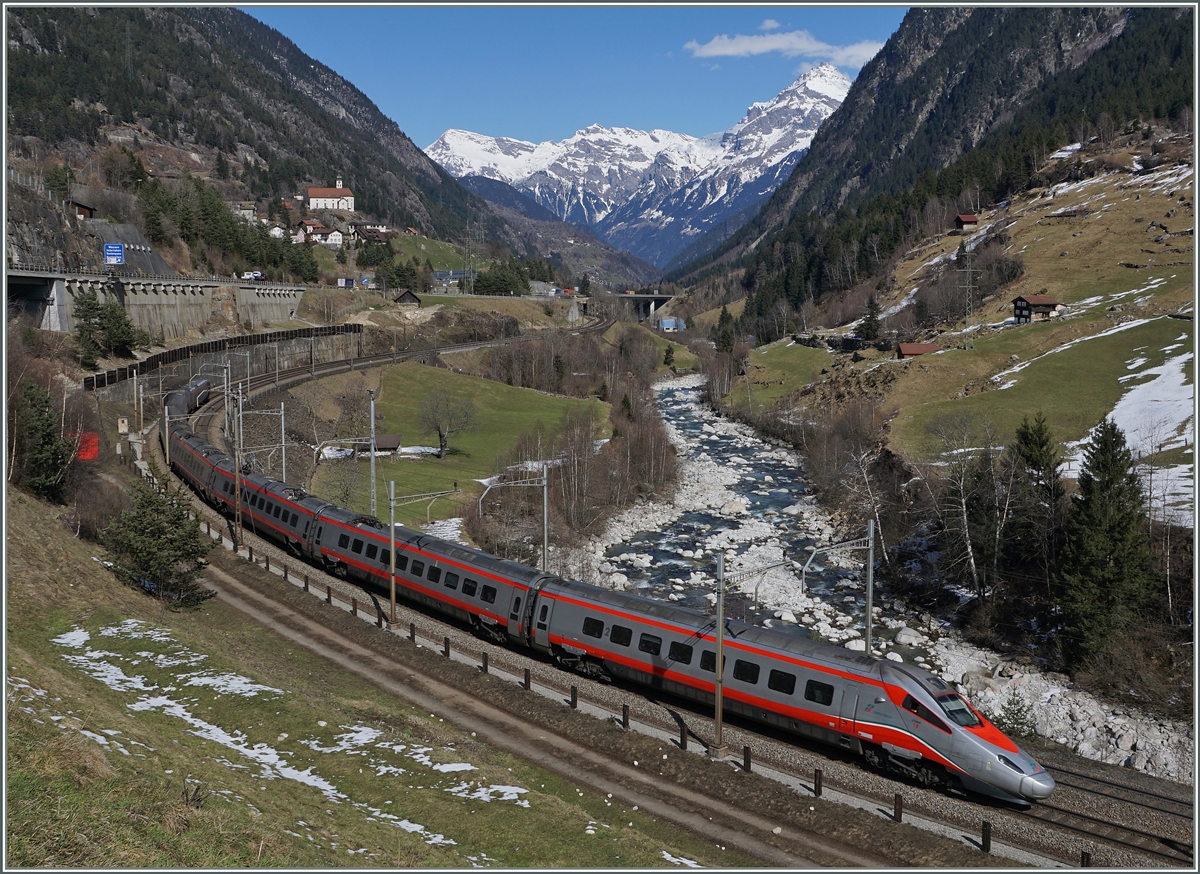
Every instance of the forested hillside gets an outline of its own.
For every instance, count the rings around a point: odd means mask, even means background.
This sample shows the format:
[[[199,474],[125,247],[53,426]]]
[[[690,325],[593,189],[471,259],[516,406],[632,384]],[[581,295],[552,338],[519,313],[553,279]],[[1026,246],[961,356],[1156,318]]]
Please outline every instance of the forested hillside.
[[[468,221],[485,221],[489,236],[504,236],[503,224],[493,217],[481,200],[460,187],[424,154],[354,86],[306,55],[283,36],[234,8],[56,8],[8,10],[8,131],[10,138],[34,137],[52,148],[72,139],[96,146],[102,127],[116,123],[138,124],[169,143],[194,143],[219,152],[218,166],[237,172],[255,198],[288,197],[305,184],[332,185],[338,174],[354,192],[358,210],[402,227],[413,226],[432,236],[449,239],[461,236]]]
[[[1037,176],[1047,156],[1064,144],[1094,136],[1110,140],[1117,133],[1151,123],[1190,128],[1193,72],[1193,16],[1188,9],[1090,10],[988,8],[973,10],[915,10],[880,54],[863,71],[840,110],[823,126],[793,175],[756,218],[721,249],[670,277],[696,285],[736,267],[745,267],[741,286],[749,296],[746,313],[751,321],[764,315],[780,300],[794,309],[847,291],[875,277],[902,244],[952,228],[955,213],[972,212],[1023,189],[1052,181]],[[764,339],[765,324],[750,321],[746,329]],[[941,27],[951,30],[942,40],[937,35]]]

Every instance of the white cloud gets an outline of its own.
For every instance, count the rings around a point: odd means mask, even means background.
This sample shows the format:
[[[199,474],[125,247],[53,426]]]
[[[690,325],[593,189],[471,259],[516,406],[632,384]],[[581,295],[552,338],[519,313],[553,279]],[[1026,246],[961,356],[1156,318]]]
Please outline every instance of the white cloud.
[[[697,58],[718,57],[746,57],[777,52],[788,58],[802,56],[829,61],[838,66],[859,68],[873,57],[882,47],[884,43],[866,40],[846,46],[836,46],[820,41],[803,29],[783,33],[719,35],[702,44],[692,40],[685,44],[684,48]]]
[[[767,19],[762,22],[759,29],[763,31],[772,31],[777,29],[781,26],[779,22],[773,19]]]

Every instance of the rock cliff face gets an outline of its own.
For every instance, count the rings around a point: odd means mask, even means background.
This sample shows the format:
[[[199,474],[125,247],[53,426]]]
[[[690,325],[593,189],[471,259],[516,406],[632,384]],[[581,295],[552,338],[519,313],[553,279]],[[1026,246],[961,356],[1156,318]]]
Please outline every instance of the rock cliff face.
[[[6,229],[8,266],[18,269],[22,267],[60,270],[103,269],[102,240],[88,229],[86,222],[70,218],[42,192],[24,185],[9,183],[6,193]]]

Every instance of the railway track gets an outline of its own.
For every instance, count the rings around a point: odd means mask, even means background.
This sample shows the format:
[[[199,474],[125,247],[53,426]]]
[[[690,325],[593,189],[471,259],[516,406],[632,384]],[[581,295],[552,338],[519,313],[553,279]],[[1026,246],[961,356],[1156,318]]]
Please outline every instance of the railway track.
[[[1117,781],[1104,779],[1062,767],[1048,766],[1060,788],[1054,798],[1042,802],[1025,812],[1027,816],[1066,830],[1117,846],[1145,853],[1158,861],[1188,866],[1194,865],[1194,843],[1190,840],[1194,826],[1194,804],[1190,801]],[[1070,801],[1076,802],[1074,806],[1090,808],[1090,812],[1072,807]],[[1104,816],[1096,807],[1102,803]],[[1122,823],[1107,817],[1120,817]],[[1138,822],[1136,827],[1125,822]]]
[[[1117,821],[1057,803],[1059,799],[1042,802],[1024,813],[1005,812],[1027,821],[1034,821],[1060,834],[1071,834],[1074,840],[1064,844],[1073,850],[1058,849],[1057,856],[1067,862],[1079,859],[1079,845],[1100,864],[1108,863],[1098,846],[1116,847],[1166,865],[1189,866],[1193,865],[1193,845],[1189,840],[1194,817],[1191,802],[1063,768],[1051,767],[1062,788],[1082,796],[1125,805],[1131,812],[1116,818],[1144,826],[1136,811],[1173,816],[1177,825],[1165,834]],[[510,337],[502,341],[463,344],[435,349],[367,357],[252,377],[246,387],[251,393],[320,376],[429,356],[433,354],[482,348],[520,339]],[[653,700],[637,719],[664,732],[683,730],[702,746],[706,743],[700,735],[689,732],[679,713],[695,725],[710,718],[677,701],[666,705]],[[737,744],[748,737],[754,743],[756,761],[785,773],[789,772],[788,753],[775,750],[785,743],[741,726],[730,739]],[[519,663],[533,664],[538,684],[567,695],[573,684],[587,691],[591,682],[559,672],[552,666],[505,651],[514,657],[513,670],[520,671]],[[421,625],[434,627],[424,633],[436,635],[453,628],[459,634],[457,646],[463,646],[462,637],[472,640],[470,633],[423,613],[414,613],[411,605],[404,613],[422,617]],[[863,796],[862,779],[836,777],[836,766],[825,780],[828,787]],[[1044,853],[1049,846],[1043,838],[1027,841],[1006,835],[1010,828],[1001,828],[1002,839]],[[197,426],[211,425],[221,412],[220,398],[198,417]],[[927,807],[921,799],[926,790],[904,787],[913,812]],[[258,540],[254,551],[261,555],[276,549],[282,562],[289,559],[271,543],[253,538],[246,532],[247,541]],[[866,793],[884,806],[891,806],[888,789]],[[957,821],[978,820],[977,808]],[[599,323],[584,330],[605,330],[607,323]],[[792,767],[790,773],[802,783],[801,772]],[[335,586],[358,588],[334,579]],[[312,569],[314,576],[324,579],[325,575]],[[1088,806],[1075,798],[1075,807]],[[905,785],[887,781],[891,788]],[[483,644],[474,638],[476,649]]]

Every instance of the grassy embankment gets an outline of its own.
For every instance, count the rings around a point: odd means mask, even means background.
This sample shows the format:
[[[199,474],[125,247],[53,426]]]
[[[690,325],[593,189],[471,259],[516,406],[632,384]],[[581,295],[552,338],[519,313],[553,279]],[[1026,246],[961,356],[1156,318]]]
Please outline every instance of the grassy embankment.
[[[905,362],[869,350],[857,364],[842,355],[842,364],[865,372],[875,368],[897,368],[900,372],[880,405],[887,411],[898,411],[888,434],[893,449],[918,457],[931,457],[939,448],[928,427],[940,416],[963,414],[990,424],[1001,441],[1009,439],[1023,416],[1043,411],[1057,440],[1078,441],[1110,412],[1121,395],[1167,357],[1166,346],[1192,345],[1193,323],[1163,317],[1192,306],[1192,237],[1181,236],[1154,243],[1162,228],[1150,228],[1150,220],[1162,220],[1175,231],[1191,224],[1190,202],[1181,214],[1180,200],[1191,198],[1190,182],[1175,180],[1170,171],[1160,177],[1112,174],[1075,187],[1017,198],[1004,214],[984,213],[982,221],[1005,224],[1009,253],[1022,257],[1025,274],[974,315],[935,338],[946,351]],[[753,353],[750,377],[754,401],[768,403],[816,378],[806,361],[814,351],[792,346]],[[894,293],[883,306],[895,303],[928,278],[927,266],[939,256],[951,256],[963,238],[948,234],[902,257],[894,273]],[[1045,293],[1070,306],[1067,319],[996,329],[1012,315],[1012,297]],[[1000,381],[1016,383],[1003,391],[989,390],[992,378],[1026,362],[1027,366]],[[1177,464],[1191,459],[1179,449],[1154,457],[1156,464]],[[729,401],[745,405],[746,379],[738,379]],[[1147,319],[1147,323],[1102,336],[1123,321]],[[717,309],[694,318],[692,322],[716,321]],[[782,377],[784,384],[775,388],[758,385]],[[1193,381],[1193,362],[1186,363],[1187,380]],[[773,370],[776,361],[786,361],[792,366]]]
[[[466,505],[475,501],[484,489],[476,480],[494,475],[497,459],[510,450],[522,434],[544,426],[544,443],[550,445],[567,411],[593,409],[598,436],[608,428],[608,404],[593,400],[563,398],[414,363],[405,363],[381,370],[381,391],[376,402],[377,421],[376,434],[400,433],[404,445],[437,446],[437,435],[420,433],[416,415],[422,399],[438,385],[455,397],[471,399],[478,413],[478,428],[450,435],[448,457],[418,456],[376,460],[377,512],[387,514],[387,482],[394,479],[396,497],[452,490],[455,481],[463,491],[461,497],[438,499],[429,511],[431,520],[460,515]],[[369,505],[368,460],[354,462],[361,474],[360,485],[355,489],[352,507],[365,510]],[[427,502],[396,507],[397,521],[408,525],[426,522]],[[330,494],[330,480],[339,461],[322,461],[314,478],[312,491],[317,494]]]
[[[179,868],[500,867],[644,867],[666,865],[663,852],[708,866],[752,864],[752,860],[669,826],[484,744],[428,712],[419,711],[292,645],[217,600],[186,614],[161,611],[154,601],[120,584],[92,558],[97,549],[72,537],[51,507],[10,492],[7,517],[7,867]],[[91,635],[84,647],[52,642],[78,628]],[[434,770],[438,763],[471,765],[472,770]],[[184,787],[203,796],[197,804],[183,799]],[[503,786],[529,790],[506,799]],[[260,687],[237,689],[238,676]]]

